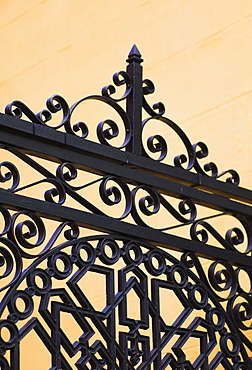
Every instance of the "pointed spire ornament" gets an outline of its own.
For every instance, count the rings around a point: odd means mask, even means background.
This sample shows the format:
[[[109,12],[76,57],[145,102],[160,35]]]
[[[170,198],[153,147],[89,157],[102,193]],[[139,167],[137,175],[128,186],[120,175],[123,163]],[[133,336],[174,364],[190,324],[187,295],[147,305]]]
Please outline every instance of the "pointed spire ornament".
[[[130,63],[134,61],[140,64],[142,61],[143,63],[143,59],[141,58],[141,54],[136,45],[134,44],[128,56],[127,62]]]

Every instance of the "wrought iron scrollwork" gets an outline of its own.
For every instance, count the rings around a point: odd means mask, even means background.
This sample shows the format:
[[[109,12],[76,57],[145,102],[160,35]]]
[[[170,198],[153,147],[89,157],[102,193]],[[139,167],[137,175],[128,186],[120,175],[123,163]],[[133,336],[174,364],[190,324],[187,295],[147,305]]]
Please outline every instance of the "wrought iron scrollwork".
[[[211,234],[219,245],[229,250],[238,251],[237,246],[247,243],[244,253],[248,255],[251,251],[251,239],[252,231],[249,219],[241,215],[235,214],[228,212],[227,214],[232,217],[235,222],[237,219],[245,231],[240,230],[238,227],[232,227],[227,231],[225,236],[221,236],[219,232],[208,222],[208,217],[201,219],[198,213],[198,207],[196,203],[193,199],[186,197],[178,202],[177,206],[169,201],[163,194],[154,187],[139,183],[137,186],[131,186],[120,177],[107,175],[101,176],[92,182],[79,185],[73,185],[82,171],[78,170],[74,164],[69,162],[65,162],[57,166],[55,171],[55,175],[37,162],[35,158],[32,158],[17,148],[5,146],[4,151],[6,149],[45,177],[42,179],[22,186],[20,179],[20,172],[13,162],[7,161],[2,161],[2,168],[7,170],[1,174],[2,182],[8,191],[19,194],[22,191],[31,189],[41,185],[46,185],[46,190],[38,193],[38,200],[42,194],[46,202],[64,205],[68,199],[75,199],[83,209],[92,213],[109,217],[113,214],[113,218],[121,220],[125,219],[130,221],[129,216],[131,215],[135,224],[147,227],[151,227],[153,219],[160,214],[165,211],[167,216],[171,216],[175,223],[170,224],[171,219],[166,223],[161,217],[159,220],[160,226],[155,223],[155,228],[161,230],[168,230],[177,226],[175,225],[191,225],[190,233],[191,239],[204,243],[208,243],[208,235]],[[92,202],[87,196],[82,194],[82,190],[96,183],[99,186],[95,189],[97,196],[107,208],[103,209]],[[116,217],[115,213],[110,212],[110,208],[114,208],[118,205],[119,214]],[[139,199],[138,193],[142,194]],[[201,225],[203,229],[199,229]]]
[[[18,187],[20,180],[20,176],[19,172],[17,168],[14,164],[7,161],[5,161],[0,163],[0,182],[3,183],[10,181],[12,181],[12,183],[10,187],[9,186],[9,190],[13,191],[14,190]],[[2,173],[3,169],[4,168],[6,168],[10,171],[4,174]]]
[[[164,116],[165,112],[165,108],[164,104],[160,102],[156,103],[151,107],[148,103],[145,97],[154,93],[155,89],[153,82],[148,79],[143,79],[140,84],[135,78],[136,74],[123,71],[113,74],[113,83],[102,88],[102,95],[92,95],[82,98],[70,107],[63,97],[55,95],[48,99],[46,103],[47,108],[36,114],[29,109],[24,103],[16,100],[6,106],[5,113],[19,118],[21,118],[23,113],[32,123],[47,126],[52,119],[54,114],[61,111],[63,115],[62,121],[54,127],[55,130],[64,129],[66,133],[79,136],[84,139],[88,138],[90,128],[84,119],[76,123],[71,122],[73,114],[78,108],[78,107],[88,101],[100,101],[113,109],[118,115],[123,122],[124,132],[124,138],[122,143],[117,148],[128,151],[133,150],[131,143],[134,139],[134,147],[138,147],[143,156],[152,157],[150,153],[160,153],[156,161],[163,161],[167,156],[169,145],[173,144],[168,139],[159,134],[155,134],[149,137],[146,144],[148,151],[144,150],[144,145],[141,133],[146,125],[157,120],[170,128],[180,139],[184,145],[186,154],[184,153],[176,155],[173,160],[175,167],[183,168],[187,170],[194,170],[198,173],[218,179],[228,174],[231,174],[224,180],[237,186],[240,180],[237,172],[233,170],[227,170],[219,173],[216,164],[210,162],[201,167],[198,160],[208,156],[208,149],[205,143],[201,142],[192,144],[183,130],[175,122]],[[113,139],[117,137],[120,132],[119,125],[113,119],[105,118],[97,124],[96,132],[99,143],[113,147]],[[141,55],[135,45],[129,54],[128,63],[136,69],[138,75],[142,76]],[[142,109],[150,116],[141,122],[133,122],[130,117],[138,115],[142,117]],[[125,86],[125,93],[119,98],[113,97],[116,91],[116,87]],[[119,104],[123,101],[126,101],[126,110]],[[140,135],[135,138],[134,132],[140,131]],[[132,94],[135,96],[132,101]]]
[[[16,100],[6,106],[5,111],[6,114],[14,116],[18,118],[21,118],[23,114],[32,122],[42,125],[46,125],[52,118],[52,114],[62,111],[63,117],[61,123],[54,128],[58,129],[64,126],[66,127],[69,120],[70,110],[69,112],[69,107],[67,103],[64,98],[58,95],[54,95],[48,99],[46,103],[48,110],[45,109],[36,114],[22,102]],[[65,131],[67,132],[67,127]]]
[[[143,221],[142,216],[153,216],[159,212],[162,208],[177,221],[183,224],[194,221],[197,215],[197,208],[192,199],[185,199],[179,202],[178,206],[178,210],[159,192],[155,188],[141,184],[132,188],[123,179],[116,176],[104,176],[99,178],[93,182],[84,184],[77,186],[71,184],[78,179],[79,172],[73,163],[67,162],[62,163],[56,168],[55,175],[39,164],[36,160],[31,158],[18,149],[11,147],[4,148],[16,155],[16,157],[21,159],[39,173],[45,176],[45,178],[20,187],[20,175],[14,164],[10,162],[3,162],[4,166],[12,170],[3,177],[3,182],[12,181],[12,186],[7,190],[17,194],[22,191],[31,189],[43,184],[47,187],[52,184],[54,188],[50,188],[44,191],[39,196],[43,194],[45,201],[62,205],[64,205],[68,197],[76,201],[87,210],[93,213],[111,217],[111,214],[108,209],[107,213],[91,202],[87,197],[82,195],[81,191],[87,187],[95,183],[99,184],[99,189],[97,189],[97,197],[107,206],[114,206],[124,204],[124,208],[118,217],[112,216],[118,219],[124,219],[131,214],[134,220],[137,225],[149,226],[147,220]],[[147,195],[142,197],[138,200],[137,195],[141,189]]]
[[[240,223],[244,230],[243,232],[239,227],[234,227],[226,231],[225,237],[221,236],[217,230],[206,221],[197,221],[192,224],[190,229],[191,239],[199,241],[203,243],[208,243],[208,234],[211,234],[220,245],[226,249],[246,254],[250,253],[252,249],[252,231],[250,222],[243,216],[239,215],[229,215],[233,217],[233,220],[239,220]],[[246,243],[245,250],[242,252],[237,249],[237,246]],[[204,227],[199,230],[199,226]]]
[[[218,173],[218,169],[215,163],[211,162],[208,163],[204,165],[204,171],[197,160],[200,159],[204,158],[208,156],[208,149],[205,143],[201,142],[197,142],[199,143],[194,144],[193,147],[195,154],[195,156],[194,167],[197,173],[205,174],[209,172],[210,172],[210,177],[216,178],[220,178],[225,175],[228,174],[232,176],[226,178],[226,182],[231,183],[235,185],[239,184],[240,180],[239,176],[237,172],[233,170],[228,170],[221,173]]]
[[[159,102],[150,106],[147,96],[155,92],[153,81],[143,78],[140,51],[134,46],[129,54],[127,69],[113,75],[113,82],[102,89],[101,94],[84,97],[71,106],[58,94],[47,100],[45,109],[36,114],[20,101],[14,101],[5,108],[6,115],[1,126],[0,150],[0,316],[0,369],[5,370],[20,370],[25,346],[31,337],[36,338],[48,354],[46,367],[52,370],[120,370],[211,370],[220,369],[251,370],[252,288],[252,229],[251,192],[239,187],[239,174],[233,170],[220,172],[214,162],[200,163],[208,157],[208,147],[202,142],[192,143],[180,126],[165,116],[165,105]],[[78,122],[75,113],[92,101],[106,107],[113,115],[107,115],[98,120],[93,127],[83,115]],[[59,124],[52,123],[55,114],[63,115]],[[174,141],[170,139],[170,134],[177,139],[180,147],[173,149]],[[92,128],[98,142],[90,142]],[[165,135],[158,132],[158,124],[164,128]],[[22,113],[33,126],[21,120]],[[170,166],[165,166],[174,151]],[[225,178],[228,184],[216,180]],[[99,289],[99,299],[93,298]],[[69,326],[75,328],[69,336]],[[150,135],[147,126],[153,129]],[[193,345],[194,354],[189,353]]]
[[[189,199],[186,199],[180,202],[178,208],[179,208],[179,212],[160,194],[153,188],[145,185],[140,185],[132,191],[133,202],[132,205],[132,211],[131,213],[133,218],[138,225],[147,226],[146,222],[143,221],[140,214],[150,216],[157,214],[159,211],[162,204],[163,208],[178,221],[182,223],[192,222],[196,218],[197,212],[196,207],[193,201]],[[138,204],[140,209],[138,210],[136,198],[137,193],[140,189],[144,190],[148,195],[139,199]],[[183,216],[187,214],[191,214],[188,219]]]

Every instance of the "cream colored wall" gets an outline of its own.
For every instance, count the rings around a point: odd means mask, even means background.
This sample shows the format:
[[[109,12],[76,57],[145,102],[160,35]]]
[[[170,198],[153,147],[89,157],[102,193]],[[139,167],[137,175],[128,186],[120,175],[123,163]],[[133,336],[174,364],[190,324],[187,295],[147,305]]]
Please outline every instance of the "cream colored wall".
[[[4,110],[5,105],[14,100],[21,100],[36,112],[45,108],[45,101],[54,94],[62,95],[71,104],[85,95],[100,93],[101,88],[110,83],[113,73],[125,68],[125,58],[135,42],[143,55],[145,78],[151,79],[156,87],[155,95],[149,99],[154,103],[161,100],[166,106],[166,115],[182,126],[192,142],[203,141],[207,143],[210,151],[209,159],[219,164],[220,170],[234,168],[240,173],[242,186],[251,188],[252,158],[252,124],[252,45],[251,41],[252,25],[252,0],[102,0],[44,0],[0,0],[0,111]]]

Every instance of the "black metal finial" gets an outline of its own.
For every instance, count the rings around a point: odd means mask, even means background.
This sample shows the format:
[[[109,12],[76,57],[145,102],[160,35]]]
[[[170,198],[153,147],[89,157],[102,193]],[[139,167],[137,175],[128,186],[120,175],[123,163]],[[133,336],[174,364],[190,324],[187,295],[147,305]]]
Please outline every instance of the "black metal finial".
[[[127,62],[130,63],[134,61],[139,63],[143,62],[143,59],[141,58],[141,54],[136,45],[134,44],[128,56]]]

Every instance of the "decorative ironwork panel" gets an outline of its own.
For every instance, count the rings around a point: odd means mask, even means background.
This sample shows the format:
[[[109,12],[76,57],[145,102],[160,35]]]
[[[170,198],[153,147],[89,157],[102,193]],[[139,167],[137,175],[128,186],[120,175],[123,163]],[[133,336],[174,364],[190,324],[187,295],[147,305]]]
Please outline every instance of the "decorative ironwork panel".
[[[126,70],[113,75],[113,84],[102,88],[102,94],[85,97],[70,107],[63,97],[55,95],[46,102],[47,108],[36,114],[21,101],[13,101],[0,116],[0,183],[0,215],[1,219],[0,248],[1,299],[0,364],[3,370],[18,370],[24,367],[24,343],[31,343],[35,335],[46,354],[45,369],[55,370],[88,369],[137,369],[141,370],[180,369],[190,370],[236,369],[251,370],[252,270],[251,266],[252,234],[252,191],[239,187],[239,174],[231,169],[220,172],[213,162],[200,164],[208,155],[207,145],[202,142],[192,144],[183,130],[175,123],[165,116],[165,106],[159,102],[150,107],[146,96],[154,92],[154,84],[142,76],[141,55],[134,45],[128,57]],[[91,116],[105,111],[97,109],[75,121],[75,114],[79,108],[89,103],[102,104],[110,110],[96,126],[87,123]],[[53,116],[61,112],[63,116],[61,123],[54,124]],[[93,292],[96,288],[101,296],[100,303],[95,302]],[[122,97],[116,97],[116,88],[125,88]],[[168,156],[175,151],[172,159]]]

